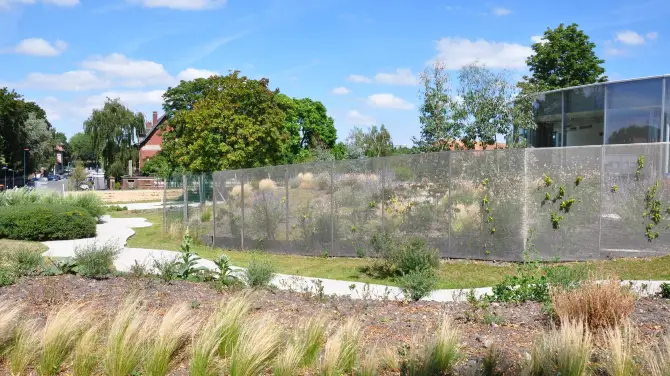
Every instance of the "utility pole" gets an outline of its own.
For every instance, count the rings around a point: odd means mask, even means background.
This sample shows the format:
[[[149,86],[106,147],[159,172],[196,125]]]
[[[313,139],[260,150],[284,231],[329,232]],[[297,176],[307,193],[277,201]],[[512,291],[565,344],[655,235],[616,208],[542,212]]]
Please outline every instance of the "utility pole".
[[[27,186],[26,175],[26,154],[29,150],[29,148],[24,148],[24,161],[23,172],[24,176],[23,181],[23,186],[25,187]]]

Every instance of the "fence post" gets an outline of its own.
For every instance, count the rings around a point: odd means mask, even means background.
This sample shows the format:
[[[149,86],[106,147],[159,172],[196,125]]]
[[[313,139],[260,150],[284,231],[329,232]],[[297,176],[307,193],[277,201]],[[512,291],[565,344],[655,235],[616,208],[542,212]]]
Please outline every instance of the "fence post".
[[[600,190],[600,203],[599,216],[598,251],[600,254],[601,250],[602,228],[603,204],[603,191],[605,188],[605,150],[606,146],[602,144],[601,149],[601,166],[600,171],[601,175]]]
[[[212,231],[212,244],[213,248],[215,246],[216,230],[216,212],[217,214],[216,205],[217,202],[216,197],[216,186],[214,176],[214,172],[212,175],[212,220],[213,224]]]
[[[199,179],[199,195],[200,207],[201,213],[204,209],[205,204],[205,200],[204,198],[205,192],[204,181],[205,181],[204,177],[204,173],[201,173]]]
[[[240,179],[241,189],[241,216],[242,220],[241,227],[241,249],[244,249],[245,226],[245,204],[244,195],[245,197],[244,188],[244,176],[245,175],[241,174],[242,175]]]
[[[330,185],[330,205],[331,217],[330,215],[331,223],[331,242],[330,251],[334,253],[334,216],[334,193],[333,195],[334,189],[334,184],[335,162],[333,161],[331,162]]]
[[[163,228],[163,234],[165,235],[167,232],[167,207],[166,203],[167,199],[167,186],[168,182],[166,177],[163,181],[164,185],[163,194],[163,204],[162,202],[163,212],[162,220]]]
[[[286,185],[285,191],[286,197],[285,201],[286,209],[285,217],[286,227],[286,237],[287,247],[289,247],[289,243],[290,239],[289,234],[289,218],[290,220],[289,199],[289,167],[287,164],[285,172],[285,187]]]
[[[381,203],[381,226],[382,234],[384,231],[384,226],[385,198],[386,200],[385,191],[385,177],[386,161],[386,157],[382,157],[381,181],[381,198],[382,196]]]
[[[183,176],[182,174],[183,192],[183,229],[186,230],[188,226],[188,179],[185,173]]]
[[[453,217],[451,196],[453,176],[452,175],[452,155],[455,151],[451,151],[446,154],[447,158],[448,170],[448,189],[447,196],[448,202],[447,206],[448,220],[448,238],[447,257],[452,254],[451,244],[452,242],[452,221]]]

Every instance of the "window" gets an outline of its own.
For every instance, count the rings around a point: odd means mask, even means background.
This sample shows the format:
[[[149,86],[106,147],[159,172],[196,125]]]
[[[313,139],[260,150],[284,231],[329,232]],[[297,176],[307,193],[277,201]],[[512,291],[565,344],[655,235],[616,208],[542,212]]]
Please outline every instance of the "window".
[[[563,134],[562,127],[562,92],[554,92],[550,93],[540,94],[534,104],[535,116],[535,120],[538,128],[531,134],[530,143],[536,147],[541,147],[562,146],[562,138]]]
[[[566,100],[566,115],[565,113],[566,126],[565,130],[566,146],[599,145],[603,143],[604,124],[605,88],[603,85],[598,85],[570,90],[565,92]]]
[[[655,142],[661,141],[662,78],[611,84],[607,86],[607,110],[605,143],[610,144],[621,144]]]

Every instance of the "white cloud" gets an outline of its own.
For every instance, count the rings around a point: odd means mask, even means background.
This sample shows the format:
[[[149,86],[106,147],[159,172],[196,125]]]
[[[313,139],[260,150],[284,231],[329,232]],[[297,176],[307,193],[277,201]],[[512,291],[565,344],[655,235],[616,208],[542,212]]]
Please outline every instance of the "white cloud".
[[[375,107],[405,110],[411,110],[414,106],[410,103],[401,98],[397,97],[392,94],[373,94],[368,97],[367,101],[368,105]]]
[[[100,94],[88,97],[86,101],[88,105],[92,106],[94,108],[99,108],[103,106],[107,98],[114,99],[119,98],[123,104],[129,107],[145,105],[160,105],[164,102],[162,96],[165,92],[165,90],[152,90],[150,91],[107,91]]]
[[[645,43],[644,37],[637,33],[633,31],[628,30],[626,31],[621,31],[616,33],[615,39],[620,42],[627,45],[640,45]]]
[[[457,69],[474,62],[478,62],[485,65],[490,68],[521,69],[525,68],[525,61],[527,57],[531,55],[532,51],[530,47],[512,43],[496,42],[480,39],[474,42],[467,39],[446,37],[437,41],[436,46],[438,54],[430,63],[437,61],[443,62],[445,68],[450,70]]]
[[[543,35],[534,35],[536,36],[531,36],[530,39],[533,43],[541,43],[543,44],[547,42],[547,40],[543,38]]]
[[[48,4],[65,7],[69,7],[74,6],[79,4],[79,0],[0,0],[0,9],[8,9],[11,5],[15,4],[32,5],[40,2],[44,4]]]
[[[497,7],[493,9],[493,14],[496,16],[505,16],[510,14],[511,12],[511,10],[506,8],[501,7]]]
[[[619,56],[624,55],[627,53],[626,52],[623,48],[619,48],[615,46],[613,42],[609,40],[605,42],[605,54],[608,56]]]
[[[34,56],[51,57],[60,55],[67,47],[67,43],[61,40],[56,40],[53,45],[49,42],[41,38],[28,38],[19,42],[17,46],[10,51],[18,54],[22,54]]]
[[[74,71],[70,71],[59,74],[29,73],[23,81],[12,85],[18,87],[34,88],[48,90],[77,91],[82,91],[106,88],[110,86],[111,82],[98,76],[94,72],[83,70],[78,70]]]
[[[418,85],[418,78],[414,75],[410,69],[396,69],[395,73],[379,73],[375,75],[375,82],[382,84],[401,85]]]
[[[187,68],[179,73],[176,78],[180,81],[182,80],[189,81],[193,80],[197,78],[207,78],[215,75],[219,75],[219,73],[213,71],[202,69],[191,68]]]
[[[151,80],[168,80],[170,76],[162,64],[153,61],[145,60],[132,60],[121,54],[114,53],[105,57],[99,56],[92,57],[82,62],[81,64],[83,68],[96,71],[110,76],[130,79]]]
[[[377,120],[372,116],[365,115],[356,110],[351,110],[347,112],[346,117],[347,121],[352,124],[358,126],[368,126],[377,124]]]
[[[351,82],[358,83],[371,83],[372,81],[373,80],[365,76],[356,74],[352,74],[347,77],[347,80]]]
[[[333,89],[332,89],[331,93],[337,95],[345,95],[350,93],[350,91],[348,88],[344,87],[338,87]]]
[[[130,3],[139,4],[144,7],[149,8],[166,8],[178,10],[202,10],[219,8],[225,5],[227,1],[225,0],[129,0]]]
[[[79,4],[79,0],[42,0],[43,3],[47,4],[51,4],[59,6],[69,7],[70,6],[74,6]]]
[[[656,40],[658,37],[659,33],[657,32],[650,32],[646,34],[646,38],[650,40]]]

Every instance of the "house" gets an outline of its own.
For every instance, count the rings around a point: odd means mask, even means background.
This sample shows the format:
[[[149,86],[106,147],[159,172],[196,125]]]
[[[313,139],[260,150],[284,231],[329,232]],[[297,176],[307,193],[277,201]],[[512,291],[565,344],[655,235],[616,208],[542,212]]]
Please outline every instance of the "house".
[[[139,168],[141,169],[145,160],[157,154],[161,149],[162,138],[161,134],[162,132],[160,128],[167,119],[168,118],[164,115],[158,118],[158,114],[155,110],[153,113],[152,121],[147,121],[145,125],[146,130],[144,138],[141,139],[138,146],[139,148]]]

